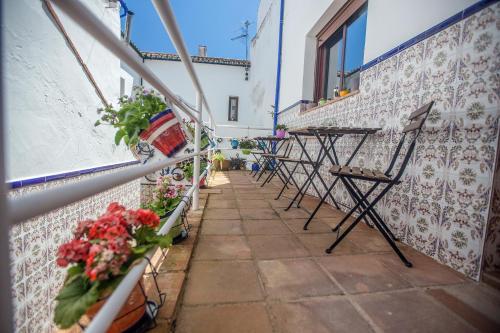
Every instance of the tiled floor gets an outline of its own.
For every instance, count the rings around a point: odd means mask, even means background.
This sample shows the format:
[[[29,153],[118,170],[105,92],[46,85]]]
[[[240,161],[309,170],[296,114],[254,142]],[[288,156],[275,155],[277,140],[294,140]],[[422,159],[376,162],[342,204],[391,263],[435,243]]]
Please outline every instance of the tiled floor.
[[[406,268],[391,250],[378,232],[362,225],[356,228],[330,256],[323,251],[335,239],[331,228],[344,214],[325,206],[307,231],[301,230],[308,214],[305,208],[284,210],[288,200],[273,200],[278,184],[269,184],[262,188],[246,172],[217,173],[211,183],[212,189],[221,189],[210,194],[201,225],[201,234],[188,275],[183,301],[177,321],[176,332],[365,332],[500,332],[500,293],[485,285],[469,281],[461,275],[404,245],[399,245],[413,264],[414,268]],[[307,198],[303,205],[310,210],[317,199]]]

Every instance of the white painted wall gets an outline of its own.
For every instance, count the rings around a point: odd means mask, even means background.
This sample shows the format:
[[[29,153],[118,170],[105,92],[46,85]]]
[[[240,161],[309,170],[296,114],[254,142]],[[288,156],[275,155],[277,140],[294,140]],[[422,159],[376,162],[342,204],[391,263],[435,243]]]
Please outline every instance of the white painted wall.
[[[261,0],[259,8],[257,24],[256,35],[252,40],[250,47],[250,58],[252,65],[250,79],[250,90],[251,108],[256,112],[262,112],[264,123],[271,127],[273,126],[272,118],[273,106],[275,102],[276,68],[277,64],[277,60],[279,8],[279,2],[272,0]]]
[[[369,0],[368,5],[367,28],[364,61],[366,63],[439,23],[478,1],[479,0],[421,0],[417,1],[413,0]]]
[[[262,109],[253,107],[250,95],[250,81],[245,81],[245,67],[199,63],[194,63],[194,67],[198,75],[217,125],[232,125],[256,127],[272,127],[272,122],[270,117],[264,114]],[[195,90],[187,73],[184,66],[180,61],[158,60],[145,60],[145,63],[175,94],[179,95],[189,103],[195,106]],[[237,137],[262,135],[262,131],[235,129],[220,127],[217,130],[217,136]],[[230,96],[235,96],[239,97],[239,106],[238,121],[228,121],[228,105]],[[204,111],[204,121],[208,121],[208,114]]]
[[[314,74],[316,54],[316,35],[327,22],[333,17],[347,0],[315,0],[313,6],[311,1],[291,0],[285,0],[285,9],[283,39],[283,49],[280,103],[280,110],[302,99],[312,99],[314,88]],[[369,0],[366,39],[364,59],[365,63],[404,42],[473,4],[478,0],[422,0],[418,1],[410,0]],[[274,104],[274,91],[277,51],[279,12],[280,0],[264,0],[260,2],[259,13],[259,23],[261,14],[267,12],[269,7],[273,8],[258,33],[259,38],[253,43],[251,51],[252,71],[252,92],[258,91],[259,96],[266,96],[263,105]],[[273,77],[271,86],[271,72]]]
[[[3,2],[3,22],[2,31],[5,45],[3,54],[6,104],[6,129],[7,180],[22,179],[128,161],[134,158],[124,146],[116,147],[113,142],[114,132],[110,127],[102,126],[97,128],[93,125],[97,118],[96,110],[102,105],[94,89],[86,77],[81,67],[67,45],[62,35],[43,8],[41,1],[25,0]],[[119,96],[120,86],[120,61],[63,14],[58,12],[61,20],[70,36],[108,101],[115,102]],[[84,3],[119,36],[120,28],[118,8],[106,8],[106,2],[101,0],[89,0]]]

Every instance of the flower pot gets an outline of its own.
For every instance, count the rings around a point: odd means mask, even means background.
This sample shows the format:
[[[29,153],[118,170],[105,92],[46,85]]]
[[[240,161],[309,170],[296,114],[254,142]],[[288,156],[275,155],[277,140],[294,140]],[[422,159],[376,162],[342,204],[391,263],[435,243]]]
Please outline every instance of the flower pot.
[[[280,129],[276,131],[276,137],[282,139],[286,136],[286,131],[284,130]]]
[[[151,118],[149,121],[150,125],[147,129],[142,131],[139,135],[141,139],[146,141],[162,152],[165,156],[170,157],[174,156],[179,151],[188,143],[179,122],[172,110],[168,109]]]
[[[216,171],[221,171],[221,161],[217,160],[214,160],[213,162],[213,166]]]
[[[232,149],[237,149],[239,144],[239,141],[236,139],[231,139],[231,145]]]
[[[224,160],[222,161],[221,162],[221,170],[224,171],[228,171],[230,167],[231,163],[231,161],[229,160]]]
[[[141,281],[139,281],[134,288],[129,296],[129,297],[124,305],[107,331],[109,333],[120,333],[125,331],[130,328],[144,316],[146,309],[146,300],[141,290],[140,285]],[[105,303],[107,298],[107,296],[91,306],[86,312],[87,317],[91,320],[93,319]]]

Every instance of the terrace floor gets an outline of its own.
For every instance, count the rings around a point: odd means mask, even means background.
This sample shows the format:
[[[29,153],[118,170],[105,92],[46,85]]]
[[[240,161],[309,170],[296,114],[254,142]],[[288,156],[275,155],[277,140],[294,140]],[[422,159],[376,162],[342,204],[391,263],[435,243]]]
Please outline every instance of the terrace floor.
[[[284,212],[288,200],[274,200],[279,184],[269,184],[262,188],[245,172],[218,172],[213,178],[201,224],[201,231],[188,274],[186,287],[176,324],[176,332],[239,332],[383,332],[469,332],[473,331],[500,332],[500,293],[484,284],[472,282],[461,275],[408,247],[401,245],[403,251],[413,263],[414,268],[406,268],[388,246],[378,232],[365,226],[358,226],[330,256],[323,251],[335,238],[330,228],[344,215],[339,211],[324,205],[307,232],[301,229],[306,216],[317,200],[311,197],[304,199],[303,208],[294,208]]]

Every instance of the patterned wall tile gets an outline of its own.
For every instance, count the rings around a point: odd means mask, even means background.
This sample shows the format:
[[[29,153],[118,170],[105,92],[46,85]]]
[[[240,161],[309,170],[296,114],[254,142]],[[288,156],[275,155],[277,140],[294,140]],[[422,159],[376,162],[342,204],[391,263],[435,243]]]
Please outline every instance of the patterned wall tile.
[[[400,131],[406,123],[409,114],[419,106],[431,100],[436,101],[401,183],[393,188],[388,196],[377,205],[380,214],[405,243],[474,279],[478,280],[492,188],[493,174],[499,131],[499,107],[500,81],[498,71],[500,64],[500,4],[495,4],[371,67],[361,73],[360,94],[308,112],[300,112],[299,107],[280,114],[280,120],[291,128],[318,125],[381,127],[381,131],[367,140],[352,164],[385,170],[401,136]],[[348,156],[359,140],[355,135],[338,140],[336,148],[340,156]],[[500,241],[498,219],[496,214],[488,232],[494,240],[488,241],[490,252]],[[353,205],[349,195],[341,185],[337,185],[334,192],[335,200],[344,205]],[[319,171],[325,179],[333,180],[328,173],[329,163],[325,163]],[[500,265],[488,251],[487,266]],[[303,171],[299,171],[297,179],[305,179]]]
[[[61,286],[65,276],[65,270],[59,268],[55,262],[58,246],[72,238],[72,231],[78,221],[87,218],[94,218],[101,214],[110,202],[117,201],[130,208],[138,208],[140,203],[140,180],[136,180],[75,203],[25,222],[12,228],[10,232],[10,242],[11,270],[15,310],[16,332],[49,332],[56,331],[52,324],[54,300]],[[59,186],[64,184],[77,182],[84,179],[118,171],[124,168],[120,168],[98,173],[15,189],[9,193],[9,197],[21,197],[25,194]]]

